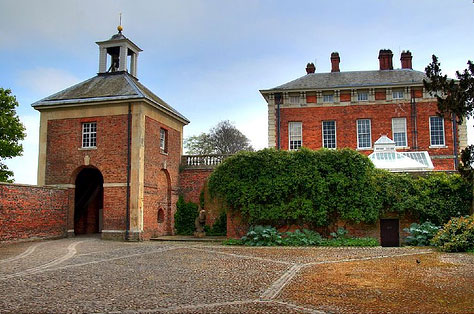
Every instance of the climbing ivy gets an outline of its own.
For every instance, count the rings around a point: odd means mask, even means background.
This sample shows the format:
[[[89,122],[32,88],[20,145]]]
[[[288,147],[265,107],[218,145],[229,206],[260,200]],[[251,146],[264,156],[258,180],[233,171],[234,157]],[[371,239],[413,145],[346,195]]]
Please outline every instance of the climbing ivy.
[[[367,157],[351,149],[332,150],[324,149],[316,151],[304,149],[292,152],[267,149],[256,152],[243,152],[226,159],[212,174],[209,179],[209,190],[212,197],[218,197],[224,200],[228,210],[240,211],[242,217],[252,224],[280,226],[290,224],[308,224],[315,227],[327,225],[339,219],[355,223],[374,223],[379,217],[387,212],[394,212],[414,215],[423,221],[428,219],[437,224],[448,221],[451,216],[462,215],[469,212],[471,185],[457,175],[436,174],[423,177],[395,174],[376,169]]]

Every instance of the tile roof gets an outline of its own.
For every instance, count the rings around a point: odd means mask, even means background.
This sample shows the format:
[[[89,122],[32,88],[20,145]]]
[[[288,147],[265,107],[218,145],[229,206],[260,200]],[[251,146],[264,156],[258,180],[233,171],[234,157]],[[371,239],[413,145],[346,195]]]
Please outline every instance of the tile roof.
[[[33,107],[44,107],[71,104],[75,104],[121,100],[148,100],[168,112],[182,120],[187,124],[189,120],[148,89],[127,72],[116,72],[112,73],[101,74],[47,97],[32,104]]]
[[[262,92],[284,90],[297,90],[320,89],[347,88],[356,87],[368,87],[381,86],[418,84],[422,84],[423,80],[427,78],[424,72],[417,71],[409,69],[397,69],[395,70],[354,71],[323,73],[316,73],[308,74],[297,79],[271,89],[260,91]]]

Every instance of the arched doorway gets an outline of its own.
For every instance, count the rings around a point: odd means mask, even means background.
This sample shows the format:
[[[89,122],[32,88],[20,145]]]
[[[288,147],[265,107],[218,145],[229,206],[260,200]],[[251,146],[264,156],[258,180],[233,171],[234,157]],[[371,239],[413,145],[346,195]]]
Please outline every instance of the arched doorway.
[[[158,217],[159,219],[160,210],[164,211],[164,216],[162,220],[165,224],[164,230],[166,234],[172,234],[171,209],[171,180],[169,172],[165,169],[161,169],[159,177],[159,183],[158,181],[160,195],[160,199],[158,213]]]
[[[74,219],[74,230],[75,234],[88,234],[101,232],[102,228],[103,189],[103,177],[100,171],[95,168],[84,168],[78,174],[75,181],[75,196]]]

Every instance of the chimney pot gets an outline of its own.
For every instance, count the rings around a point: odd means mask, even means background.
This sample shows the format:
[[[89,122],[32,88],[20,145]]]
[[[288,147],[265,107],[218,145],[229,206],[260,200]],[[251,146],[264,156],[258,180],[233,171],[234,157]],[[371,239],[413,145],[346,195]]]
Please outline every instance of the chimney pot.
[[[401,63],[402,69],[412,69],[412,55],[410,51],[408,50],[406,51],[402,51],[400,61],[401,59]]]
[[[392,51],[389,49],[382,49],[379,51],[379,55],[378,59],[379,59],[380,70],[393,70],[393,63],[392,59],[393,55]]]
[[[338,52],[334,52],[332,53],[331,54],[331,66],[332,64],[331,72],[340,72],[339,63],[340,65],[340,59],[339,54]]]
[[[315,69],[316,69],[314,64],[312,63],[308,63],[306,67],[306,71],[308,75],[309,74],[315,73]]]

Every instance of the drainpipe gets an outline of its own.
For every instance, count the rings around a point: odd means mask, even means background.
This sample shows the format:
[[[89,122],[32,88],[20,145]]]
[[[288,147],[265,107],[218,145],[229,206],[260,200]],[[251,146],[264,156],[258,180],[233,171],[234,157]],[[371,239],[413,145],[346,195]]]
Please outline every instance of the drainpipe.
[[[281,149],[280,134],[280,105],[282,97],[282,95],[281,93],[277,93],[276,95],[275,93],[275,99],[277,103],[277,149],[279,150]]]
[[[453,112],[452,116],[453,134],[453,142],[454,140],[453,148],[454,160],[455,168],[457,171],[459,162],[458,157],[458,138],[457,129],[456,116]]]
[[[126,228],[125,239],[126,241],[130,240],[130,184],[131,162],[131,130],[132,116],[131,103],[128,103],[127,127],[127,175],[126,198]]]
[[[412,87],[411,92],[411,114],[412,134],[412,147],[413,151],[418,149],[417,138],[418,140],[417,134],[418,136],[417,125],[417,110],[416,106],[415,93]]]

